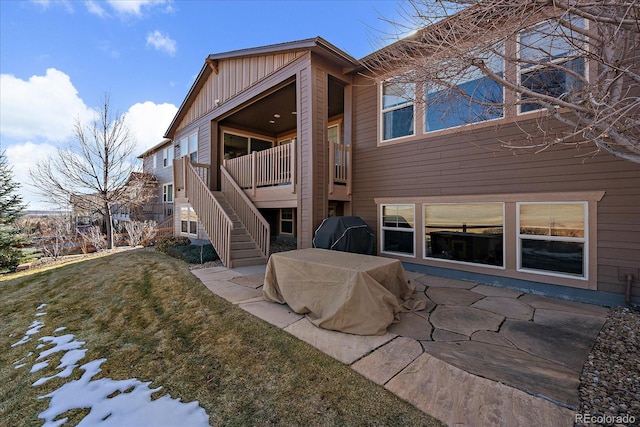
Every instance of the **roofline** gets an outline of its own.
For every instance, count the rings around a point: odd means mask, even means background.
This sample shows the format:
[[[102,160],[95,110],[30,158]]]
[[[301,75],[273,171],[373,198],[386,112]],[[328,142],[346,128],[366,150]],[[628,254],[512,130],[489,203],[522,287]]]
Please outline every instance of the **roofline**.
[[[137,157],[138,158],[142,159],[145,155],[150,153],[169,143],[171,143],[171,139],[165,138],[161,141],[161,142],[152,147],[148,149]]]
[[[329,42],[318,36],[317,37],[295,41],[237,50],[208,55],[205,59],[204,64],[173,119],[163,137],[170,138],[175,132],[175,128],[177,124],[183,117],[194,98],[196,93],[202,86],[212,72],[215,62],[220,60],[254,56],[269,54],[283,51],[304,50],[308,50],[321,54],[328,54],[342,63],[344,69],[349,70],[356,68],[358,64],[358,60]]]

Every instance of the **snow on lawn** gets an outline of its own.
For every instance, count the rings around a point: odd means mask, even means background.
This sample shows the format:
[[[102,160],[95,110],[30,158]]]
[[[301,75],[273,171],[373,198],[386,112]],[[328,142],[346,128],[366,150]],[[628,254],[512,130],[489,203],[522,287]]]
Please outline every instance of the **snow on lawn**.
[[[79,422],[78,426],[99,426],[104,427],[119,426],[208,426],[209,417],[197,401],[185,403],[166,395],[154,400],[150,397],[162,387],[149,389],[150,382],[142,382],[136,379],[116,380],[105,378],[91,379],[101,371],[100,367],[107,359],[99,359],[86,363],[78,368],[84,371],[80,379],[67,382],[53,392],[39,397],[39,399],[50,399],[49,407],[37,416],[45,421],[43,426],[51,427],[64,425],[68,418],[56,419],[68,410],[86,408],[91,411]],[[49,366],[48,357],[56,353],[64,353],[54,375],[41,377],[33,383],[34,388],[54,378],[69,378],[85,355],[87,350],[82,348],[85,342],[76,340],[72,333],[59,336],[46,336],[39,339],[38,350],[51,347],[41,352],[30,370],[31,375]],[[21,340],[13,344],[12,347],[24,344],[44,326],[43,321],[34,321]],[[14,362],[15,369],[22,369],[28,364],[22,362],[34,354],[30,351],[26,356]],[[34,315],[39,318],[45,316],[46,312],[39,312]],[[62,332],[66,327],[59,327],[54,332]],[[47,304],[42,304],[36,310],[42,310]]]

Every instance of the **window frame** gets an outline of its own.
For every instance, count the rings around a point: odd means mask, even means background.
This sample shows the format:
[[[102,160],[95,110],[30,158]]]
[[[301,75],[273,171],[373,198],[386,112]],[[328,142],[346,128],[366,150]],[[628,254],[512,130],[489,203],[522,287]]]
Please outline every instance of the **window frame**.
[[[496,269],[502,270],[506,270],[507,266],[507,258],[506,254],[507,248],[507,240],[506,207],[506,203],[503,201],[488,201],[486,202],[477,201],[473,202],[442,202],[422,203],[422,225],[425,230],[427,226],[426,215],[426,206],[443,205],[484,205],[493,204],[501,206],[502,216],[502,265],[497,265],[478,263],[449,259],[439,258],[431,256],[428,256],[428,251],[426,235],[426,231],[422,239],[423,249],[423,259],[429,261],[434,260],[449,263]]]
[[[194,209],[190,206],[180,206],[180,221],[181,225],[180,232],[181,235],[196,236],[198,235],[198,218],[196,213]],[[182,219],[182,212],[186,210],[187,212],[186,221]],[[192,228],[195,228],[195,232],[191,232]],[[186,222],[186,231],[183,230]]]
[[[163,195],[163,203],[173,203],[174,201],[174,183],[172,182],[170,183],[166,183],[162,185]]]
[[[398,77],[393,77],[381,81],[379,85],[379,116],[380,130],[379,139],[380,143],[387,143],[417,136],[416,104],[417,94],[417,85],[414,83],[406,83],[413,87],[413,99],[410,101],[385,108],[384,106],[385,86],[393,83],[393,81]],[[385,114],[400,110],[411,106],[412,112],[412,128],[410,134],[385,139]]]
[[[406,257],[415,258],[416,256],[416,217],[415,213],[416,209],[415,204],[409,203],[385,203],[380,205],[379,215],[380,243],[380,252],[384,254]],[[390,227],[384,225],[384,211],[386,206],[396,206],[411,207],[413,216],[413,224],[412,228]],[[385,251],[385,231],[392,231],[410,233],[412,234],[412,253],[389,251]]]
[[[163,167],[172,167],[173,153],[173,146],[166,148],[162,150],[163,160]]]
[[[283,236],[296,236],[296,215],[295,208],[281,208],[279,211],[279,234]],[[283,223],[291,223],[291,233],[284,232],[282,227]],[[283,211],[291,211],[291,218],[284,218]]]
[[[198,130],[180,139],[180,158],[187,156],[189,156],[190,161],[193,163],[198,163]]]
[[[429,102],[427,100],[428,94],[437,92],[429,92],[427,88],[427,83],[425,83],[423,90],[424,105],[422,117],[423,117],[423,133],[428,134],[461,128],[467,126],[486,123],[506,118],[506,107],[505,103],[506,95],[506,87],[497,82],[493,82],[490,78],[478,70],[472,70],[468,73],[479,72],[481,77],[480,79],[470,80],[466,80],[454,86],[458,87],[463,84],[475,81],[479,82],[484,79],[488,79],[495,84],[500,86],[501,96],[501,102],[502,106],[500,108],[501,112],[500,116],[487,119],[468,122],[431,130],[428,129]],[[503,56],[495,55],[498,61],[501,65],[501,70],[498,74],[505,75],[506,63],[504,58],[505,46],[505,40],[500,40],[494,44],[499,46],[499,50],[501,50]],[[454,96],[466,101],[466,98],[454,92]],[[481,104],[471,102],[470,108],[473,108],[473,105],[481,106]],[[443,88],[442,90],[446,91],[451,89]],[[473,67],[469,66],[470,70]],[[488,109],[491,107],[484,107]],[[496,72],[496,70],[491,71]]]
[[[519,272],[581,280],[588,281],[590,270],[590,234],[589,201],[583,200],[579,201],[538,201],[516,202],[516,270]],[[582,237],[573,237],[542,235],[521,234],[521,205],[582,205],[583,211],[583,228],[584,232]],[[526,267],[522,267],[522,240],[554,241],[555,242],[583,243],[583,256],[582,275],[573,274],[550,270],[545,270]]]
[[[519,87],[522,87],[523,81],[522,77],[527,74],[549,68],[553,70],[555,68],[542,64],[530,65],[523,68],[522,52],[522,44],[521,39],[523,34],[534,32],[552,23],[557,22],[553,19],[547,19],[519,32],[517,36],[516,45],[517,56],[516,73],[516,80]],[[583,62],[583,66],[582,75],[585,79],[589,79],[589,61],[584,57],[572,58],[572,54],[578,51],[576,47],[569,49],[566,55],[546,61],[549,64],[561,64],[568,63],[572,61],[579,60]],[[540,106],[535,103],[523,103],[523,93],[517,93],[517,109],[516,116],[520,116],[547,110],[547,108]],[[583,30],[589,30],[589,21],[585,18],[574,15],[570,15],[570,19],[576,19],[581,21]],[[522,107],[526,105],[534,107],[533,109],[523,111]],[[585,45],[584,50],[588,50],[588,40],[582,40]],[[528,48],[538,45],[525,46]],[[577,37],[582,37],[579,33]],[[548,46],[544,50],[550,49]],[[533,92],[544,94],[543,92]],[[545,60],[538,60],[542,62]]]

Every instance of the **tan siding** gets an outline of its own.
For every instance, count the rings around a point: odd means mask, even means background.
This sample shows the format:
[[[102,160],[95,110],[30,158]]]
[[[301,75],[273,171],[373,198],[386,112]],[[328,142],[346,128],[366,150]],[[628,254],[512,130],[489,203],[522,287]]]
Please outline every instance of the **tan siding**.
[[[236,58],[218,61],[218,73],[211,73],[186,113],[184,118],[177,128],[179,131],[205,115],[215,108],[215,99],[221,104],[267,77],[301,56],[306,55],[306,52],[287,52],[256,57]]]
[[[618,267],[640,266],[640,165],[606,155],[588,156],[591,146],[580,149],[550,149],[538,154],[515,154],[500,147],[500,141],[518,137],[520,130],[514,125],[489,125],[440,137],[428,135],[419,140],[377,147],[377,90],[364,78],[354,86],[354,159],[353,214],[361,216],[372,226],[377,227],[377,212],[373,197],[412,197],[436,195],[459,195],[603,190],[606,194],[598,204],[598,288],[619,293],[623,284],[618,279]],[[640,284],[635,284],[634,294],[640,296]]]
[[[299,208],[300,233],[299,238],[298,247],[304,248],[311,247],[311,238],[313,231],[311,220],[313,209],[312,187],[313,183],[312,166],[311,168],[313,156],[311,150],[312,142],[311,127],[311,114],[312,110],[311,101],[311,82],[310,69],[306,68],[299,73],[299,80],[298,87],[300,130],[299,128],[298,142],[299,154],[298,169],[300,177],[299,182],[299,191],[300,195]]]

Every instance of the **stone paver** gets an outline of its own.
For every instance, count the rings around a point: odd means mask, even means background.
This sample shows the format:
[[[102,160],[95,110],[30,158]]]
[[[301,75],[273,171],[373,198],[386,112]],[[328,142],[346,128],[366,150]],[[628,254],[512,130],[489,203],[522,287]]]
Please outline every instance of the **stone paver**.
[[[478,301],[471,305],[471,307],[502,315],[509,318],[524,320],[531,320],[534,314],[534,310],[531,306],[513,298],[488,296]]]
[[[438,304],[456,306],[469,306],[481,299],[485,297],[484,296],[470,291],[466,289],[439,287],[430,288],[426,289],[426,294],[434,303]]]
[[[270,302],[262,300],[262,301],[251,302],[239,304],[239,307],[261,319],[262,319],[273,325],[282,329],[298,321],[304,317],[303,315],[293,312],[289,306]]]
[[[566,312],[572,312],[578,314],[582,314],[603,317],[607,317],[609,309],[593,305],[569,301],[565,301],[531,294],[524,294],[518,299],[536,308],[548,309]]]
[[[515,348],[514,344],[512,343],[502,335],[497,332],[489,331],[477,331],[471,335],[471,340],[474,341],[495,345],[506,347]]]
[[[431,313],[430,319],[433,326],[438,329],[443,329],[468,336],[470,336],[475,332],[481,330],[498,331],[500,325],[503,321],[504,317],[496,314],[473,308],[467,307],[443,306],[437,306],[435,310]]]
[[[370,354],[359,360],[352,365],[352,368],[362,375],[378,384],[383,385],[423,353],[422,347],[419,342],[409,338],[403,337],[397,337]]]
[[[578,406],[578,377],[573,370],[543,358],[535,356],[521,350],[472,341],[455,343],[439,342],[422,343],[425,352],[452,365],[471,373],[498,381],[526,392],[545,397],[572,406]]]
[[[430,340],[431,338],[432,326],[428,320],[414,313],[408,312],[410,313],[400,313],[400,321],[392,324],[387,329],[388,332],[402,336],[411,338],[415,340]]]
[[[442,329],[435,329],[432,334],[432,341],[454,342],[461,341],[466,341],[470,339],[470,336],[460,334]]]
[[[482,285],[477,285],[470,290],[474,292],[486,296],[501,297],[505,297],[516,298],[523,294],[523,292],[515,290],[505,288],[501,288],[496,286]]]
[[[386,384],[385,388],[427,413],[452,426],[573,426],[574,412],[545,400],[500,383],[474,375],[425,353],[420,356],[413,362]]]
[[[473,282],[463,281],[455,279],[441,277],[435,276],[423,276],[415,279],[415,281],[419,282],[429,287],[442,287],[453,288],[470,289],[476,286],[477,284]]]
[[[513,343],[516,347],[533,355],[544,358],[567,367],[579,373],[592,346],[597,333],[591,338],[582,331],[577,330],[577,325],[568,326],[564,320],[555,324],[550,321],[546,324],[519,320],[507,319],[501,329],[500,334]]]
[[[317,327],[307,319],[304,318],[288,326],[284,330],[305,342],[315,347],[326,354],[346,364],[350,364],[368,354],[375,349],[381,346],[395,338],[395,334],[387,333],[381,336],[364,336],[348,334],[324,329]]]

